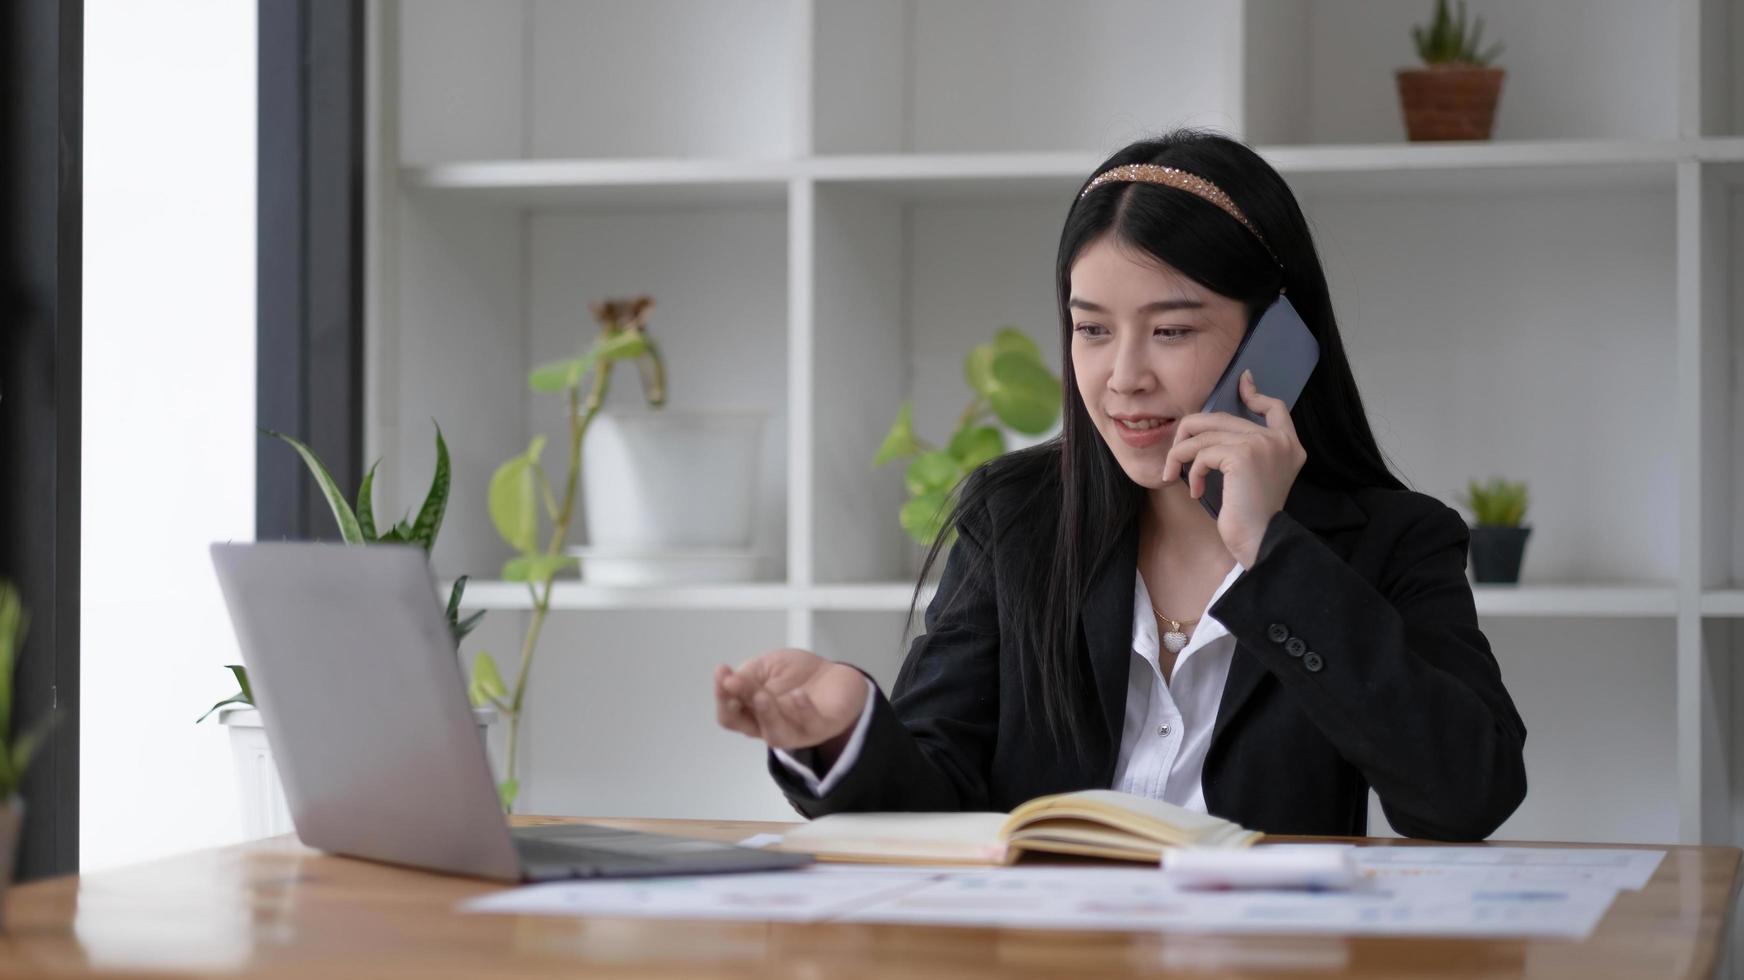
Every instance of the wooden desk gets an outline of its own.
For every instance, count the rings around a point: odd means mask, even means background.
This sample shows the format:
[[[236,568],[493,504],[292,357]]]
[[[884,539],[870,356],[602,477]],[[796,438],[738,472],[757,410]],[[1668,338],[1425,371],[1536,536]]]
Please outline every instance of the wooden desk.
[[[929,978],[1064,976],[1129,977],[1179,970],[1202,976],[1530,977],[1699,977],[1713,973],[1739,886],[1740,852],[1734,848],[1673,846],[1651,882],[1641,891],[1621,893],[1589,941],[1220,936],[1127,932],[1036,931],[971,928],[556,918],[458,914],[455,903],[504,886],[321,855],[287,836],[179,856],[124,869],[36,882],[13,889],[6,902],[7,931],[0,943],[0,976],[206,975],[359,977],[604,976],[668,977]],[[780,823],[608,819],[594,822],[727,840],[792,826]],[[518,824],[561,822],[534,816]]]

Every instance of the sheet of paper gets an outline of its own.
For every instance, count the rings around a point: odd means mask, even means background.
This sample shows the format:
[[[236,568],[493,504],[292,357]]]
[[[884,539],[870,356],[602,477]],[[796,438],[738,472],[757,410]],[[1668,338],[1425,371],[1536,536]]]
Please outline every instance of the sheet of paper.
[[[1073,929],[1155,929],[1191,932],[1299,933],[1582,938],[1589,935],[1612,901],[1616,890],[1591,886],[1499,888],[1453,880],[1373,881],[1367,888],[1349,892],[1222,891],[1183,891],[1169,885],[1156,870],[1016,868],[972,878],[945,875],[847,912],[835,921]]]
[[[691,918],[807,922],[835,919],[862,905],[892,897],[921,886],[947,872],[900,866],[856,867],[814,865],[783,871],[644,878],[550,882],[510,889],[462,902],[461,912],[652,918]]]
[[[1065,865],[971,868],[820,864],[789,871],[624,880],[557,882],[507,890],[461,904],[462,911],[517,914],[919,924],[1097,930],[1157,929],[1182,932],[1472,936],[1581,938],[1589,935],[1612,901],[1616,889],[1584,881],[1559,885],[1520,881],[1496,881],[1457,874],[1403,875],[1401,864],[1389,859],[1390,871],[1357,891],[1314,893],[1271,891],[1189,892],[1174,888],[1156,868]]]
[[[1353,851],[1359,870],[1372,877],[1389,880],[1406,877],[1425,879],[1439,878],[1497,887],[1532,885],[1563,886],[1591,885],[1602,888],[1638,890],[1647,883],[1667,852],[1655,849],[1546,848],[1496,846],[1474,847],[1444,846],[1401,846],[1397,847],[1356,847]]]

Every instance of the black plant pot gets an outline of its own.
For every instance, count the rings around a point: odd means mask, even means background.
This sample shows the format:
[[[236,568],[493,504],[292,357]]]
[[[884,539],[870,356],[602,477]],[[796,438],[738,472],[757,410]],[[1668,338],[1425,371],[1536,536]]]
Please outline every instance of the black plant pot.
[[[1531,527],[1493,526],[1479,526],[1470,528],[1470,562],[1475,582],[1483,583],[1517,583],[1525,546]]]

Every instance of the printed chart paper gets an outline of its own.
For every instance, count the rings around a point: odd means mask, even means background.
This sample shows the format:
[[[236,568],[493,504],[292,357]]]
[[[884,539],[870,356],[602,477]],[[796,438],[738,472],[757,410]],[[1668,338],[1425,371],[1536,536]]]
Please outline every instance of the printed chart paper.
[[[1059,865],[974,868],[821,864],[785,871],[614,880],[556,882],[509,889],[460,904],[461,911],[505,914],[913,924],[1093,930],[1159,930],[1190,932],[1297,933],[1582,938],[1590,934],[1619,890],[1644,885],[1665,854],[1654,850],[1527,848],[1381,847],[1354,849],[1368,879],[1357,890],[1321,892],[1246,890],[1214,892],[1181,890],[1154,868]]]

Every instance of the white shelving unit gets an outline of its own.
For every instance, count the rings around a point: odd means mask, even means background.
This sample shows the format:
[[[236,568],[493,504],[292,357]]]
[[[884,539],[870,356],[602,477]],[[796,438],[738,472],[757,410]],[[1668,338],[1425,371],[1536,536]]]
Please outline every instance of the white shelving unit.
[[[1520,587],[1477,587],[1478,609],[1528,726],[1529,799],[1500,837],[1721,842],[1740,839],[1730,795],[1744,774],[1732,727],[1734,620],[1744,616],[1744,445],[1738,378],[1744,153],[1744,13],[1733,0],[1470,0],[1508,52],[1495,142],[1452,145],[1405,144],[1391,69],[1413,61],[1408,29],[1431,5],[1331,0],[1008,2],[1004,0],[738,0],[724,4],[590,0],[382,0],[372,10],[373,117],[368,444],[384,460],[377,499],[408,497],[432,463],[430,419],[440,420],[455,458],[454,499],[435,559],[441,575],[473,574],[468,600],[493,612],[469,647],[513,658],[528,599],[521,586],[484,581],[507,555],[485,517],[484,488],[495,465],[561,421],[557,404],[524,388],[527,368],[573,349],[594,331],[586,301],[649,291],[677,408],[771,411],[757,545],[775,558],[756,583],[633,589],[564,583],[536,667],[523,808],[578,813],[787,818],[756,744],[714,727],[708,670],[786,644],[855,662],[891,682],[931,590],[904,631],[921,555],[897,526],[901,471],[868,465],[902,398],[913,397],[922,435],[944,435],[967,400],[960,359],[1002,324],[1021,325],[1059,368],[1051,273],[1060,224],[1077,186],[1113,148],[1178,125],[1208,125],[1249,141],[1290,180],[1316,233],[1352,365],[1382,446],[1408,484],[1450,502],[1469,477],[1503,472],[1531,482],[1533,531]],[[633,407],[638,386],[618,384],[610,403]]]

